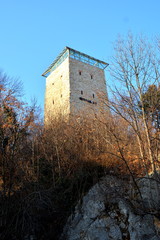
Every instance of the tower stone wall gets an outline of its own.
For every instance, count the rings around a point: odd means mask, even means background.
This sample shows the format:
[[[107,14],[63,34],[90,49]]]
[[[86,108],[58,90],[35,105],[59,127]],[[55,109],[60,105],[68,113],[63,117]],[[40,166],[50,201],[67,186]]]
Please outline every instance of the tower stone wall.
[[[96,114],[100,114],[101,112],[105,111],[105,102],[104,104],[105,99],[104,96],[106,97],[107,95],[106,90],[106,86],[104,70],[99,68],[74,59],[70,59],[69,61],[70,81],[70,88],[71,92],[70,99],[70,113],[74,115],[85,116],[89,115],[88,116],[92,117]]]
[[[63,52],[54,62],[44,74],[49,73],[46,79],[45,107],[45,124],[47,124],[51,121],[60,118],[69,119],[71,115],[71,117],[81,118],[88,117],[90,118],[99,117],[107,111],[105,104],[107,97],[106,85],[104,69],[98,66],[107,64],[75,50],[67,48]]]
[[[45,122],[47,122],[59,117],[63,116],[64,117],[69,115],[70,113],[70,88],[69,69],[69,58],[66,58],[62,63],[62,64],[57,67],[46,79],[46,83],[45,102]]]

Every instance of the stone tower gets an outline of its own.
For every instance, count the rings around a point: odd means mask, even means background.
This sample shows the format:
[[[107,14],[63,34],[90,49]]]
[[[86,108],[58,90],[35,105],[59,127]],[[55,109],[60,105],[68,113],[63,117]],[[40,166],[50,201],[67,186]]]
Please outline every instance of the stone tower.
[[[104,69],[109,65],[104,62],[85,54],[68,47],[66,47],[49,67],[42,75],[42,76],[46,77],[46,83],[45,106],[45,123],[50,122],[51,119],[62,117],[67,119],[71,116],[76,117],[87,117],[92,118],[103,113],[106,109],[104,101],[107,97]]]

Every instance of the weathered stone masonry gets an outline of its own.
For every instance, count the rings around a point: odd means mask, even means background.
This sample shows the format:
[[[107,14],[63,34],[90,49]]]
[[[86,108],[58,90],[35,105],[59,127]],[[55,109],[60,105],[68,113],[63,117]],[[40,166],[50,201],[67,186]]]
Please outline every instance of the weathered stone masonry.
[[[45,124],[52,119],[62,117],[67,118],[70,116],[75,116],[84,117],[88,116],[92,118],[96,115],[100,115],[102,112],[106,111],[104,100],[107,96],[104,69],[108,64],[97,59],[91,57],[85,54],[79,52],[70,48],[66,47],[63,51],[51,65],[42,75],[46,77],[46,83],[45,106]]]

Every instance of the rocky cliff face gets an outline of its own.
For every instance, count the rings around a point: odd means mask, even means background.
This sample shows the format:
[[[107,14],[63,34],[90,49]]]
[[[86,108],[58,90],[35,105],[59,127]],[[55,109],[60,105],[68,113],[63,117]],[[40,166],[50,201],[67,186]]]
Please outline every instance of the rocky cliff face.
[[[130,240],[160,240],[160,233],[159,235],[160,228],[160,222],[158,214],[158,205],[156,205],[156,211],[152,213],[149,211],[148,202],[151,202],[149,197],[147,186],[149,187],[145,181],[139,181],[138,185],[144,189],[141,189],[144,197],[146,197],[145,202],[141,202],[136,190],[132,191],[134,188],[131,183],[121,180],[113,176],[106,176],[103,180],[91,188],[87,195],[83,197],[82,201],[76,206],[74,214],[69,218],[62,235],[60,239],[73,240]],[[153,187],[153,194],[155,191],[155,184]],[[155,202],[158,203],[158,197]]]

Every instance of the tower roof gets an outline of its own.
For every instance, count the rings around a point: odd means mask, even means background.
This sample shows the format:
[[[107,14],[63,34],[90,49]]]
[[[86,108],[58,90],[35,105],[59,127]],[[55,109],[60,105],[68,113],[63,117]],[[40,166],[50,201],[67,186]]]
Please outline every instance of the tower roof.
[[[77,60],[88,64],[102,69],[105,69],[109,64],[103,61],[97,59],[88,55],[78,51],[66,46],[63,50],[54,61],[42,75],[42,76],[47,77],[47,75],[60,65],[67,57],[70,57]]]

